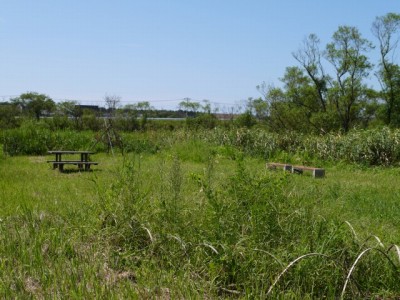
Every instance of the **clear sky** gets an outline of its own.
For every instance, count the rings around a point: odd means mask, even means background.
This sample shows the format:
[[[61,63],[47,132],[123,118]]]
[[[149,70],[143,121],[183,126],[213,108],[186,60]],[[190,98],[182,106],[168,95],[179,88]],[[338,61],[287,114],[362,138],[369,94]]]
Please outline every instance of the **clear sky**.
[[[78,100],[82,104],[93,104],[104,105],[104,95],[116,95],[122,98],[121,104],[149,101],[157,108],[177,108],[177,104],[185,97],[198,101],[207,99],[222,106],[231,106],[249,97],[260,97],[255,86],[262,82],[277,85],[287,66],[298,65],[291,53],[297,50],[306,36],[312,32],[321,38],[322,45],[326,45],[340,24],[358,27],[363,36],[375,42],[370,29],[375,17],[384,15],[389,12],[400,12],[400,0],[261,0],[235,1],[219,0],[144,0],[140,1],[130,0],[0,0],[0,100],[29,91],[44,93],[56,100]]]

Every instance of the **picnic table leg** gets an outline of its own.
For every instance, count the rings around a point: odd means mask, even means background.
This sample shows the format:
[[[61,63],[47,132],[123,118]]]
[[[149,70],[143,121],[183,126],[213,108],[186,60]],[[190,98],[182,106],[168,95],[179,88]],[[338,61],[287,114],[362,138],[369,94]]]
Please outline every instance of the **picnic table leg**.
[[[59,164],[58,169],[59,167],[59,172],[63,172],[64,171],[63,166],[64,168],[64,164]]]
[[[61,160],[61,153],[56,153],[56,162],[60,162]],[[62,166],[57,164],[53,164],[53,169],[56,169],[57,167],[60,168],[60,166],[61,166],[61,171],[63,170],[63,166]]]

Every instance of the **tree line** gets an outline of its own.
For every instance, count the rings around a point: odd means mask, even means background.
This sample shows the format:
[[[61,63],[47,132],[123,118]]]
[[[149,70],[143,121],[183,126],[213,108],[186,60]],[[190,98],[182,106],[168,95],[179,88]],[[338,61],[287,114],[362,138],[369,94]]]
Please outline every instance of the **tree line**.
[[[275,87],[264,82],[256,87],[262,96],[258,99],[248,98],[247,112],[259,120],[263,120],[272,131],[292,130],[321,133],[340,130],[346,132],[355,127],[362,128],[373,126],[385,125],[395,127],[400,127],[400,69],[396,52],[399,41],[400,25],[400,14],[390,13],[375,19],[371,27],[372,32],[377,41],[376,45],[362,36],[360,32],[356,27],[346,26],[340,26],[333,34],[330,42],[323,46],[316,34],[311,34],[306,37],[298,50],[291,53],[299,65],[287,67],[281,80],[283,87]],[[369,76],[375,76],[380,86],[379,90],[369,87],[366,82]],[[375,48],[379,49],[379,60],[373,64],[368,56],[369,52]]]
[[[217,117],[212,113],[210,101],[204,100],[200,103],[187,98],[183,99],[179,104],[177,110],[156,109],[151,105],[149,101],[140,101],[133,104],[121,105],[121,97],[114,95],[104,97],[104,106],[90,105],[80,105],[78,101],[62,101],[57,103],[47,95],[34,92],[26,92],[17,97],[13,98],[8,102],[0,102],[0,127],[5,129],[19,127],[25,119],[30,119],[38,121],[43,120],[55,129],[98,130],[104,125],[103,118],[113,119],[114,126],[123,131],[141,130],[149,128],[149,119],[167,119],[186,120],[185,124],[193,127],[197,127],[201,126],[211,128],[217,127]],[[174,126],[166,126],[171,129],[182,125],[174,122]]]

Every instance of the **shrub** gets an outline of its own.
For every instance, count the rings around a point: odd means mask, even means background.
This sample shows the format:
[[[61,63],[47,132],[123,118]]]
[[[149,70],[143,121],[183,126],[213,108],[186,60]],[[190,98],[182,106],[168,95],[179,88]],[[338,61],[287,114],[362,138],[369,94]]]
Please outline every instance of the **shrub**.
[[[59,130],[55,131],[50,129],[48,123],[44,122],[28,121],[30,122],[24,122],[20,128],[11,129],[3,131],[1,137],[1,141],[3,144],[3,151],[9,155],[42,155],[46,154],[48,150],[60,149],[71,150],[86,150],[91,148],[94,144],[94,134],[89,131],[80,132],[69,130]],[[104,151],[103,145],[97,145],[97,151]]]

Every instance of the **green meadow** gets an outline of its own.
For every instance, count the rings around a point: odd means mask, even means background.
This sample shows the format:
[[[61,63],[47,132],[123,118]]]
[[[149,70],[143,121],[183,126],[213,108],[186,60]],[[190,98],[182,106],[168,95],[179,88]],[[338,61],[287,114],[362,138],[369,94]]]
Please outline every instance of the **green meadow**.
[[[386,166],[357,163],[346,160],[322,159],[299,150],[292,151],[285,141],[286,149],[265,154],[250,146],[249,137],[241,133],[225,132],[226,137],[236,133],[235,143],[222,143],[220,138],[212,138],[213,132],[197,133],[182,130],[176,132],[138,133],[126,139],[126,146],[133,150],[122,153],[117,149],[108,154],[101,149],[91,158],[100,163],[89,172],[79,172],[75,166],[66,166],[63,174],[45,162],[54,158],[46,153],[14,155],[2,154],[0,160],[0,298],[105,298],[110,299],[133,298],[195,298],[332,298],[394,298],[400,296],[400,240],[399,169],[394,162]],[[326,169],[326,178],[316,179],[306,173],[300,175],[268,170],[265,163],[272,160],[313,164]]]

